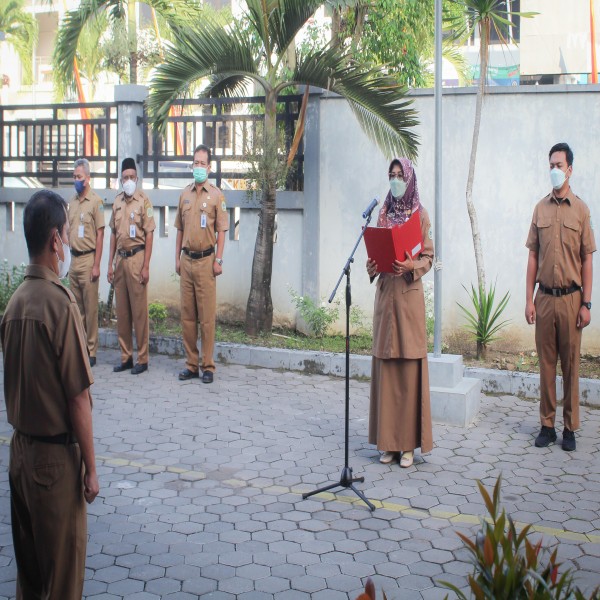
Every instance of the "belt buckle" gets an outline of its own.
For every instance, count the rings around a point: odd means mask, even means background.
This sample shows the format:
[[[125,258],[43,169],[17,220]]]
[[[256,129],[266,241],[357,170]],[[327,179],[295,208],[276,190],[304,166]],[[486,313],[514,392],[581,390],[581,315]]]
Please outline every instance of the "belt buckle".
[[[559,297],[562,295],[561,292],[562,290],[558,288],[552,288],[552,295],[555,297]]]

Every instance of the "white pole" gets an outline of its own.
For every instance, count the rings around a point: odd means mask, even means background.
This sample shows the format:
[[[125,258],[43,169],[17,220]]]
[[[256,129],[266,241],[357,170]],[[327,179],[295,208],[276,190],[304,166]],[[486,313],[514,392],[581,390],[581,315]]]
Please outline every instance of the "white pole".
[[[442,190],[442,0],[435,0],[435,88],[434,92],[435,104],[435,217],[434,221],[435,229],[435,251],[436,255],[434,273],[434,356],[439,358],[441,354],[442,316]]]

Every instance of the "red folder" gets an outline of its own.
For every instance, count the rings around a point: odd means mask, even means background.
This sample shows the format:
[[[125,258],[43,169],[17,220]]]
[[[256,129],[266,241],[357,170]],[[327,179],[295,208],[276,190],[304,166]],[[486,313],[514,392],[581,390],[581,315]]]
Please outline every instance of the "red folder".
[[[406,260],[406,251],[414,259],[423,251],[423,241],[420,223],[420,214],[418,210],[403,224],[389,228],[367,227],[364,232],[364,236],[368,257],[376,262],[379,272],[393,273],[393,261],[398,260],[402,262]]]

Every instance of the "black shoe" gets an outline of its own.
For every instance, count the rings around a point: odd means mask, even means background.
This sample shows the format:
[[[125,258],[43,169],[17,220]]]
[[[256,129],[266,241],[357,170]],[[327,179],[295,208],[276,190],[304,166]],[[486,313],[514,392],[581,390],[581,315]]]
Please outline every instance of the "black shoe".
[[[540,448],[548,446],[556,441],[557,437],[556,432],[554,427],[542,426],[540,432],[535,441],[535,446]]]
[[[185,368],[187,369],[185,369],[179,373],[178,378],[179,380],[184,381],[189,380],[195,378],[199,378],[199,372],[197,371],[190,371],[192,370]]]
[[[94,367],[96,364],[96,357],[89,356],[89,361],[90,367]]]
[[[565,451],[576,451],[576,447],[575,432],[571,431],[564,427],[563,435],[562,448]]]
[[[202,375],[202,382],[206,384],[212,383],[213,381],[213,372],[209,371],[204,371]]]
[[[113,372],[122,372],[133,367],[133,361],[131,357],[129,360],[123,363],[121,363],[113,368]]]
[[[131,374],[136,375],[140,374],[148,370],[148,364],[146,363],[143,364],[137,363],[136,364],[131,370]]]

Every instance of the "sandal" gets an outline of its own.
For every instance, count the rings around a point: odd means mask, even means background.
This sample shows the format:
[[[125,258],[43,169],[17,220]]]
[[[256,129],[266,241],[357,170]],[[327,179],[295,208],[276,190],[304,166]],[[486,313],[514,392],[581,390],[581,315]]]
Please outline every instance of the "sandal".
[[[414,451],[405,451],[407,452],[403,452],[401,458],[400,462],[400,466],[403,468],[408,468],[412,466],[413,465],[414,457]]]

